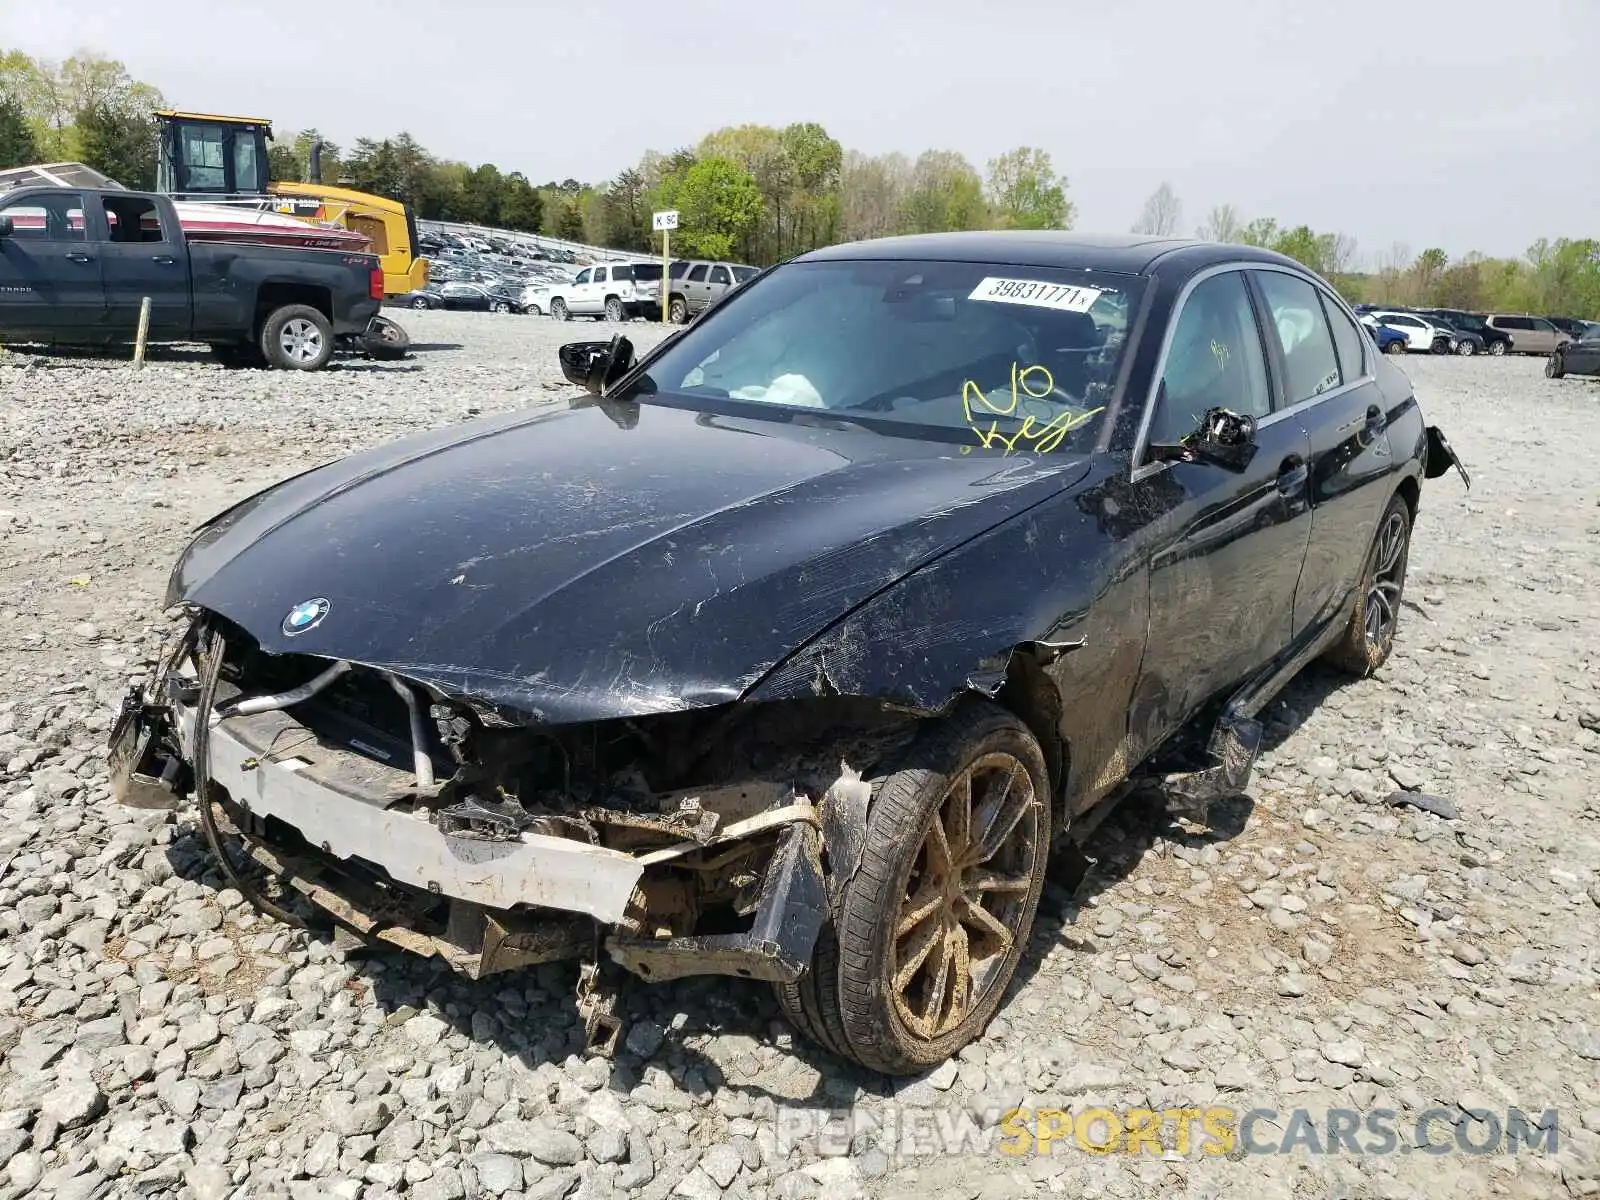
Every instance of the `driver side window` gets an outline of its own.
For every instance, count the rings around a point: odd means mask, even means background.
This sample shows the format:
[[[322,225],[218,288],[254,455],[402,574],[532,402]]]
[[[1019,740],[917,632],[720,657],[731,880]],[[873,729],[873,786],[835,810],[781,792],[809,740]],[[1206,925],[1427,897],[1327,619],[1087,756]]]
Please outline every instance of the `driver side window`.
[[[1177,316],[1148,435],[1151,443],[1175,443],[1196,429],[1208,408],[1220,407],[1262,419],[1272,410],[1263,346],[1243,273],[1228,271],[1205,280],[1192,291]]]

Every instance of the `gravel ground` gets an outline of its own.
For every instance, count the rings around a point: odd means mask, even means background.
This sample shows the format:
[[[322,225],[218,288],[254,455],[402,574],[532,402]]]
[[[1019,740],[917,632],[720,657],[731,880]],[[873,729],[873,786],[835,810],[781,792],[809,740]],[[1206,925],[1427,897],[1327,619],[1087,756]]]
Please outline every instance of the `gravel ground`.
[[[1311,670],[1278,703],[1251,796],[1196,831],[1132,801],[1094,835],[1092,875],[1075,894],[1049,888],[1013,1002],[957,1063],[891,1089],[796,1040],[765,990],[726,979],[630,990],[628,1048],[610,1065],[574,1057],[573,970],[563,965],[473,984],[398,954],[353,955],[255,916],[213,873],[187,815],[135,813],[109,803],[102,748],[117,700],[157,647],[164,577],[192,525],[236,498],[323,458],[470,415],[562,399],[554,346],[612,330],[507,316],[406,313],[419,353],[403,364],[352,363],[319,376],[222,371],[198,355],[170,351],[137,375],[118,362],[6,356],[0,370],[0,1196],[372,1197],[883,1197],[1454,1196],[1600,1195],[1600,575],[1600,511],[1588,453],[1600,454],[1600,390],[1583,380],[1545,381],[1539,359],[1409,359],[1429,417],[1446,428],[1475,475],[1470,496],[1453,476],[1428,486],[1416,534],[1405,618],[1395,656],[1377,679],[1351,684]],[[997,1116],[1007,1108],[1202,1107],[1278,1110],[1253,1130],[1257,1145],[1293,1133],[1292,1109],[1395,1109],[1401,1142],[1426,1109],[1557,1112],[1558,1151],[1484,1155],[1318,1154],[1224,1155],[1185,1153],[1091,1156],[1065,1137],[1048,1156],[1005,1154]],[[1449,799],[1451,818],[1382,802],[1399,786]],[[633,323],[629,335],[649,343],[660,328]]]

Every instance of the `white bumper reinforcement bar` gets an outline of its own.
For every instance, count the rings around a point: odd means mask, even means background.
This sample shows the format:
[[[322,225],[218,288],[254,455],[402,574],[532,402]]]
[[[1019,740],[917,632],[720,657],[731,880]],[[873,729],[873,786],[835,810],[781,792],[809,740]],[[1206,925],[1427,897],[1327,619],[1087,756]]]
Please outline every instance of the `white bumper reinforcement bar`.
[[[209,742],[210,776],[234,801],[258,816],[272,816],[294,828],[307,842],[341,859],[358,858],[380,866],[400,883],[488,907],[504,909],[523,904],[584,913],[603,923],[615,923],[622,917],[645,865],[628,854],[564,838],[524,833],[517,840],[495,841],[447,835],[421,817],[360,803],[299,774],[293,762],[278,762],[259,756],[227,731],[225,720],[213,719]],[[185,756],[192,762],[195,709],[175,704],[174,713]]]

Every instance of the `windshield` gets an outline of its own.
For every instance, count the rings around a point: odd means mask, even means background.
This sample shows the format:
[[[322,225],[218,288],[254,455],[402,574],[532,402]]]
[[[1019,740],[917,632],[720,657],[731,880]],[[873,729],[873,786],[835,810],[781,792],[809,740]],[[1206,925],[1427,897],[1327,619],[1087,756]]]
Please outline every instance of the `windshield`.
[[[797,263],[776,269],[720,306],[713,317],[688,328],[627,391],[707,411],[736,411],[788,420],[825,414],[892,435],[948,441],[1004,452],[1043,452],[1091,441],[1120,362],[1128,320],[1145,282],[1139,276],[1031,266],[894,260]]]
[[[747,266],[733,266],[731,269],[736,282],[744,282],[756,276],[759,272],[758,268]]]

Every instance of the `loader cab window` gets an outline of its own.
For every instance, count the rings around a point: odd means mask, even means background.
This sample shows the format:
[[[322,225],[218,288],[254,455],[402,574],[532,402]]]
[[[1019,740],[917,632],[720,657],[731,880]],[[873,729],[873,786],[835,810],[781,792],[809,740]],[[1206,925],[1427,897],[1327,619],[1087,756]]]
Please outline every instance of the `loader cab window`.
[[[266,191],[266,155],[263,136],[258,130],[240,128],[232,131],[233,149],[233,190],[255,193]]]
[[[226,162],[224,148],[224,132],[220,129],[186,125],[180,127],[180,191],[226,191]]]
[[[158,189],[172,193],[259,194],[267,189],[266,131],[261,127],[228,125],[211,122],[176,120],[163,129],[161,158],[158,174]]]

